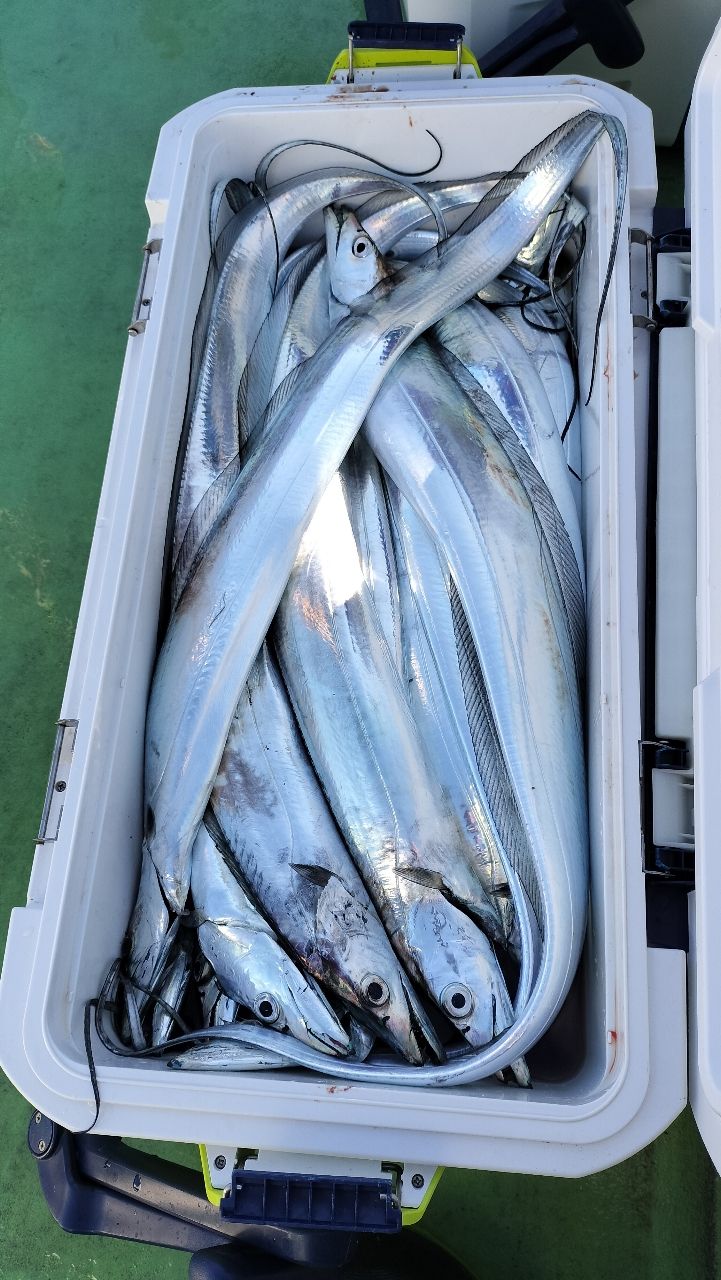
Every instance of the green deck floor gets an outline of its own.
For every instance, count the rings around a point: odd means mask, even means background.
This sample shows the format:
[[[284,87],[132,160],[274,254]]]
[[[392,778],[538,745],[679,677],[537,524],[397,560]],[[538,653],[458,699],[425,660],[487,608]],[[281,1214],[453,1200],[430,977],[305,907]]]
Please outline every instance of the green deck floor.
[[[210,0],[194,7],[183,0],[109,2],[4,0],[0,60],[0,259],[2,338],[0,350],[0,636],[0,702],[3,718],[0,808],[0,948],[12,906],[23,902],[91,536],[145,231],[144,190],[160,125],[183,106],[229,86],[320,81],[344,41],[345,23],[361,9],[347,0],[307,0],[303,7],[274,0]],[[619,1168],[578,1182],[449,1171],[424,1222],[424,1229],[455,1250],[478,1277],[570,1279],[708,1280],[717,1275],[718,1183],[688,1112],[654,1146]],[[185,1255],[110,1241],[67,1237],[51,1222],[24,1142],[29,1106],[0,1075],[0,1275],[3,1279],[185,1276]],[[671,158],[666,202],[679,204]]]

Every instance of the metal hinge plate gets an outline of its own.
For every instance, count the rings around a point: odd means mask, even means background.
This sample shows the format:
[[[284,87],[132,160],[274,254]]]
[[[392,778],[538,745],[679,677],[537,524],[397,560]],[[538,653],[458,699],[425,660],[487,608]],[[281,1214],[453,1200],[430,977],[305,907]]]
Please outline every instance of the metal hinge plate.
[[[641,823],[643,846],[643,868],[645,875],[675,883],[685,890],[694,885],[693,777],[688,746],[683,740],[643,740],[639,745],[641,805]],[[665,807],[675,817],[674,809],[682,809],[685,819],[665,823],[663,838],[658,837],[660,801],[663,799],[659,783],[663,780],[667,782],[670,796],[666,798]]]
[[[131,321],[128,331],[131,336],[135,336],[144,332],[150,315],[157,263],[162,245],[162,239],[156,238],[148,241],[143,247],[143,256],[138,286],[135,299]]]
[[[77,731],[78,721],[64,719],[58,721],[55,741],[42,813],[36,844],[43,845],[57,840],[64,806],[65,796]]]
[[[653,235],[641,228],[629,228],[629,250],[632,286],[631,290],[632,302],[635,296],[640,298],[644,304],[644,310],[632,311],[633,326],[654,332],[658,326],[655,314],[654,242]],[[636,255],[633,254],[633,246],[641,246],[644,251],[644,266],[643,277],[638,288],[634,291],[633,284],[635,273],[634,269]]]

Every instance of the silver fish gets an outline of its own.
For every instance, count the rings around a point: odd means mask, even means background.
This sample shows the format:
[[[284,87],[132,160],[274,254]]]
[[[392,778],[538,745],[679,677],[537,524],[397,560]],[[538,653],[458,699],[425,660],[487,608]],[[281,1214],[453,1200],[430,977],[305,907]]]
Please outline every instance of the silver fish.
[[[172,961],[157,993],[169,1007],[177,1012],[182,1002],[192,970],[191,956],[186,948],[180,948]],[[152,1019],[151,1042],[155,1047],[166,1042],[177,1023],[170,1013],[159,1003],[155,1004]]]
[[[221,993],[212,1011],[212,1024],[216,1026],[234,1022],[237,1017],[241,1007],[238,1002],[225,994]]]
[[[237,875],[217,846],[206,825],[202,824],[193,848],[191,887],[195,906],[202,919],[198,927],[198,943],[213,968],[222,991],[233,1000],[251,1010],[260,1021],[287,1031],[310,1046],[332,1054],[350,1052],[350,1041],[321,992],[302,975],[281,947],[273,931],[251,902]]]
[[[355,541],[361,570],[371,595],[380,627],[394,663],[399,671],[402,666],[402,641],[397,569],[382,477],[378,463],[363,436],[359,434],[343,461],[342,470],[347,511]]]
[[[305,969],[350,1006],[361,1011],[371,1028],[411,1062],[442,1058],[441,1047],[426,1016],[389,943],[381,923],[332,818],[294,720],[277,667],[264,644],[236,711],[210,802],[213,815],[253,896]]]
[[[494,433],[522,485],[543,535],[555,570],[554,587],[557,581],[562,603],[561,617],[571,646],[578,690],[585,688],[586,624],[583,558],[579,567],[574,547],[552,492],[527,452],[514,426],[498,411],[495,402],[479,385],[461,362],[449,350],[441,348],[439,352],[442,363],[478,410],[480,421],[485,423],[491,417]],[[565,505],[575,516],[575,506],[569,489]],[[550,441],[557,445],[560,440],[552,425]],[[564,467],[562,453],[559,449],[559,466]]]
[[[400,679],[383,638],[360,565],[343,493],[347,477],[333,477],[306,533],[276,619],[274,633],[285,681],[312,758],[340,828],[395,947],[413,977],[421,983],[475,1045],[507,1025],[502,980],[493,951],[479,930],[458,911],[458,904],[472,912],[499,938],[501,921],[478,877],[469,840],[456,822],[426,758]],[[474,1003],[452,1004],[461,971],[476,981],[464,984],[474,993]],[[436,944],[427,946],[432,933]]]
[[[144,849],[141,855],[141,866],[136,901],[126,935],[127,966],[130,978],[142,987],[150,988],[164,966],[167,949],[167,938],[170,921],[169,914],[152,860],[148,852]],[[147,1000],[147,995],[138,989],[137,997],[141,1010]]]
[[[182,911],[187,895],[191,847],[208,801],[235,707],[289,577],[306,525],[359,428],[382,383],[396,361],[421,332],[471,296],[507,264],[552,207],[605,128],[605,117],[586,111],[549,137],[537,163],[502,206],[465,235],[454,234],[435,252],[404,269],[363,300],[295,374],[293,394],[284,401],[268,431],[249,447],[247,462],[229,494],[211,540],[171,619],[153,675],[146,727],[145,778],[145,839],[169,905]]]
[[[352,1048],[352,1056],[361,1062],[366,1060],[373,1049],[376,1039],[375,1034],[355,1018],[351,1017],[349,1021],[349,1032]]]
[[[192,562],[237,474],[238,437],[237,396],[243,371],[276,289],[278,266],[304,222],[314,213],[335,200],[364,195],[387,188],[395,180],[359,169],[321,170],[281,184],[243,208],[222,234],[234,241],[226,255],[213,300],[191,415],[174,519],[173,564],[180,581],[175,594],[179,597]],[[214,505],[206,496],[213,493]]]
[[[386,640],[396,652],[401,633],[395,622],[398,613],[397,592],[399,577],[404,603],[403,645],[405,652],[404,670],[421,733],[446,798],[468,843],[486,890],[495,896],[502,914],[504,932],[523,962],[516,1004],[526,1003],[536,966],[535,936],[523,891],[500,846],[478,776],[468,724],[446,577],[435,544],[417,516],[391,484],[390,501],[395,498],[395,557],[392,550],[386,502],[375,459],[369,449],[359,456],[357,439],[341,469],[344,476],[354,464],[353,483],[344,486],[346,498],[362,488],[371,491],[370,521],[353,521],[354,503],[347,504],[365,579],[374,591],[378,583],[392,583],[394,601],[387,618],[383,610],[383,595],[373,594]],[[352,212],[342,210],[334,214],[327,239],[329,283],[336,296],[350,302],[380,282],[388,273],[378,247],[369,240]],[[363,526],[382,524],[381,538],[364,536]],[[522,915],[520,932],[517,927],[509,878]],[[363,250],[359,259],[357,249],[359,239]]]
[[[430,213],[414,193],[386,192],[372,197],[359,208],[358,216],[364,228],[382,253],[393,251],[393,256],[401,258],[409,244],[423,244],[426,249],[439,242],[438,230],[425,230]],[[441,212],[459,211],[470,205],[477,205],[485,196],[489,213],[522,179],[523,173],[489,175],[478,179],[423,183],[423,191],[434,200]],[[537,270],[546,259],[558,239],[564,235],[566,240],[578,223],[578,210],[583,208],[577,200],[566,217],[570,197],[564,192],[557,205],[540,224],[516,257],[518,264]],[[506,187],[494,196],[493,189],[502,178]]]
[[[551,548],[564,592],[567,608],[579,633],[579,663],[585,650],[585,618],[584,555],[578,514],[559,432],[542,383],[523,346],[497,317],[476,300],[444,318],[434,329],[434,334],[471,377],[459,372],[455,361],[446,362],[453,376],[458,372],[461,385],[472,399],[477,399],[476,384],[489,396],[511,427],[552,497],[554,504],[544,507],[537,501],[536,507]],[[533,471],[527,467],[524,473],[533,484]]]
[[[256,1049],[240,1044],[234,1044],[225,1040],[219,1040],[200,1044],[184,1050],[165,1062],[166,1067],[174,1070],[197,1071],[245,1071],[266,1070],[290,1066],[289,1061],[271,1050]]]
[[[365,420],[367,437],[382,464],[434,534],[446,557],[456,593],[457,635],[477,659],[482,683],[478,695],[486,700],[485,727],[494,726],[497,741],[484,743],[485,758],[478,761],[482,781],[487,788],[501,764],[507,772],[526,834],[533,867],[518,868],[543,930],[543,954],[534,993],[508,1039],[523,1052],[546,1029],[565,997],[578,960],[584,934],[587,888],[587,828],[583,740],[578,686],[551,557],[526,494],[496,437],[501,419],[491,402],[483,423],[478,422],[471,403],[423,348],[415,347],[387,382]]]
[[[563,444],[575,500],[580,520],[582,489],[581,481],[582,469],[580,419],[576,403],[576,386],[573,370],[563,336],[549,319],[548,314],[537,304],[527,304],[522,315],[516,306],[502,307],[495,313],[522,344],[533,362],[544,386]]]
[[[238,437],[240,448],[244,448],[253,430],[265,411],[276,385],[274,379],[280,346],[299,295],[312,277],[314,281],[322,270],[322,246],[320,242],[308,247],[286,276],[282,285],[278,287],[270,309],[261,327],[241,378],[238,400]]]
[[[509,940],[514,939],[515,901],[522,920],[515,950],[524,967],[519,989],[519,1004],[526,1003],[537,965],[535,941],[526,904],[514,866],[518,861],[519,833],[506,806],[503,812],[507,820],[502,837],[497,830],[478,771],[468,714],[467,697],[453,616],[449,573],[428,530],[391,480],[387,485],[398,568],[404,625],[405,666],[416,718],[433,757],[436,771],[455,813],[463,821],[475,853],[479,872],[491,893],[512,889],[512,897],[504,907],[503,917]]]

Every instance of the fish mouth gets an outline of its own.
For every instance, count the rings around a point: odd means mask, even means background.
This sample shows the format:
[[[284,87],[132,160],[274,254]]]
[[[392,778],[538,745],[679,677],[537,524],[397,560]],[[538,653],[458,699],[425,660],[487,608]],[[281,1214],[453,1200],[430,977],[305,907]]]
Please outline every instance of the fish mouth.
[[[349,1038],[343,1033],[343,1039],[330,1033],[317,1030],[304,1022],[305,1031],[308,1043],[324,1052],[335,1056],[346,1057],[352,1052],[352,1046]]]
[[[404,1036],[394,1033],[393,1028],[386,1024],[384,1029],[386,1036],[406,1059],[413,1065],[437,1064],[445,1061],[446,1056],[443,1048],[417,994],[406,978],[402,975],[401,983],[405,997],[408,1020],[409,1033]]]

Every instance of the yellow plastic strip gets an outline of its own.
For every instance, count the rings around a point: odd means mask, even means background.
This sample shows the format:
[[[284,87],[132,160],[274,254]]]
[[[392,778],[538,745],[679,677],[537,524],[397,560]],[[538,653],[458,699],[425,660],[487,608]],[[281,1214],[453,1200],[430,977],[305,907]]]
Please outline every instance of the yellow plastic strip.
[[[403,1227],[412,1226],[420,1222],[427,1208],[444,1172],[444,1167],[437,1168],[426,1193],[420,1205],[416,1208],[402,1209],[402,1223]]]
[[[355,49],[354,54],[354,66],[359,69],[401,66],[456,66],[456,50],[444,50],[440,51],[417,49]],[[340,51],[333,64],[326,82],[330,83],[336,72],[348,69],[348,49]],[[463,45],[461,59],[463,65],[471,65],[474,69],[477,77],[481,79],[481,70],[472,52]]]
[[[212,1186],[207,1150],[204,1144],[199,1146],[202,1173],[203,1175],[206,1196],[209,1202],[219,1206],[223,1197],[223,1191]]]

